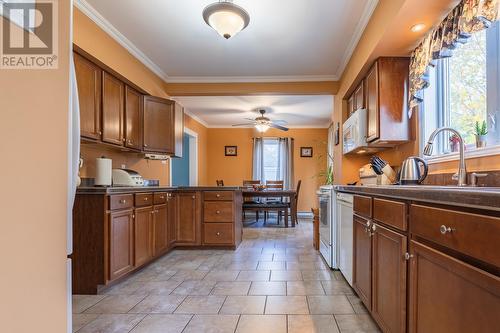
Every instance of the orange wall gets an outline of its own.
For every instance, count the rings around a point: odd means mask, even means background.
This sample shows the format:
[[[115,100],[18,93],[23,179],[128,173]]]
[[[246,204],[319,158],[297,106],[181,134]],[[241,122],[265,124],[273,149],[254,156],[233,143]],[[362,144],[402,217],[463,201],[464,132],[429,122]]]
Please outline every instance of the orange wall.
[[[252,137],[260,136],[258,132],[250,128],[235,129],[221,128],[208,128],[208,145],[207,150],[208,158],[207,179],[209,185],[215,185],[217,179],[222,179],[227,186],[235,185],[241,187],[243,179],[252,179]],[[328,129],[291,129],[287,132],[275,130],[269,130],[264,135],[270,137],[294,137],[294,170],[295,184],[300,179],[302,183],[301,191],[298,210],[310,212],[311,207],[317,207],[315,191],[323,182],[323,178],[318,177],[319,172],[324,172],[326,165],[325,155]],[[226,157],[223,148],[227,145],[236,145],[238,149],[238,157]],[[300,146],[313,146],[313,158],[300,158]],[[323,158],[318,157],[323,154]]]
[[[198,185],[209,185],[207,178],[208,158],[207,151],[208,143],[207,145],[208,137],[208,129],[197,121],[189,116],[185,114],[184,121],[184,126],[198,134]]]
[[[70,9],[68,1],[55,1],[58,8],[58,69],[36,70],[10,70],[0,69],[0,149],[2,161],[0,171],[5,176],[0,191],[1,212],[0,253],[3,268],[0,275],[0,306],[1,332],[32,333],[66,332],[67,305],[66,252],[66,238],[68,163],[68,138]],[[4,20],[0,16],[0,25]]]

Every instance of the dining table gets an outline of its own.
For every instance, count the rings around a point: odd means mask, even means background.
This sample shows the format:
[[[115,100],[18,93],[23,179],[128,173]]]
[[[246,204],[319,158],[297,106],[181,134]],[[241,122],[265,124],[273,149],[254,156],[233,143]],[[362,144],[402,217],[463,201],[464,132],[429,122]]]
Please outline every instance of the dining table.
[[[296,202],[295,198],[297,191],[294,189],[260,189],[246,188],[242,190],[243,198],[257,198],[255,197],[264,198],[288,198],[288,202],[290,202],[290,210],[291,224],[294,228],[296,224],[296,214],[294,213],[296,210],[296,206],[295,208]]]

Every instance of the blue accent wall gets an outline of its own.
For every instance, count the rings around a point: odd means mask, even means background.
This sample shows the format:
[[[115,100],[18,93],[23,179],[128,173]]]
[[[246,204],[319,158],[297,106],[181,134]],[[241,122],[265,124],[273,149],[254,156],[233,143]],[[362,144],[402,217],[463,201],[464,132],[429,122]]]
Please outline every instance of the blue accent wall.
[[[189,152],[189,140],[190,136],[184,132],[183,141],[183,151],[182,158],[171,158],[172,164],[172,186],[189,186],[189,171],[190,167]]]

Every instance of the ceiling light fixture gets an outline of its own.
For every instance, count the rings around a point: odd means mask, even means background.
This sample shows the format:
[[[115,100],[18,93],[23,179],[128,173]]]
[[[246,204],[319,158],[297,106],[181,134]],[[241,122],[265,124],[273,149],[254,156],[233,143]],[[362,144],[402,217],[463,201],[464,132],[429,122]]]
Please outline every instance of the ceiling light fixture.
[[[257,130],[258,131],[262,133],[266,132],[270,127],[270,125],[266,123],[258,123],[260,124],[256,124],[255,127]]]
[[[232,3],[232,0],[222,0],[206,7],[203,11],[203,17],[206,23],[215,30],[222,36],[227,39],[232,37],[247,27],[250,20],[249,14],[241,7]]]
[[[422,23],[419,23],[414,25],[410,28],[412,32],[418,32],[423,30],[426,26],[426,25]]]

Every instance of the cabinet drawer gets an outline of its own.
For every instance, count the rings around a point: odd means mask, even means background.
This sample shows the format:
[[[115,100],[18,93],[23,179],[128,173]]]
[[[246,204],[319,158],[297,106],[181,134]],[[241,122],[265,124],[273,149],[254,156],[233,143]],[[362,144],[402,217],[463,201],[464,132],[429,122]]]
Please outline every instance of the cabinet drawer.
[[[412,234],[478,259],[484,262],[500,267],[500,252],[498,248],[500,229],[500,218],[470,213],[453,211],[451,210],[419,205],[410,205],[410,230]]]
[[[109,197],[109,209],[112,210],[124,209],[133,207],[134,203],[133,198],[133,194],[125,194],[121,195],[113,195]]]
[[[233,192],[231,191],[208,191],[204,192],[204,200],[209,201],[232,201],[233,199]]]
[[[154,193],[154,204],[161,204],[166,203],[166,199],[169,194],[165,192],[158,192]]]
[[[135,194],[135,205],[136,207],[151,206],[153,203],[153,194],[151,193],[139,193]]]
[[[369,218],[373,217],[372,216],[372,198],[370,197],[365,196],[355,195],[353,201],[353,209],[356,214]]]
[[[203,240],[204,244],[223,245],[230,245],[234,243],[233,236],[233,223],[204,223],[204,233]]]
[[[379,222],[392,226],[401,230],[405,231],[407,230],[406,209],[406,204],[402,202],[393,201],[375,198],[373,200],[373,218]]]
[[[233,202],[209,202],[204,202],[204,222],[233,222],[234,218],[233,213]]]

